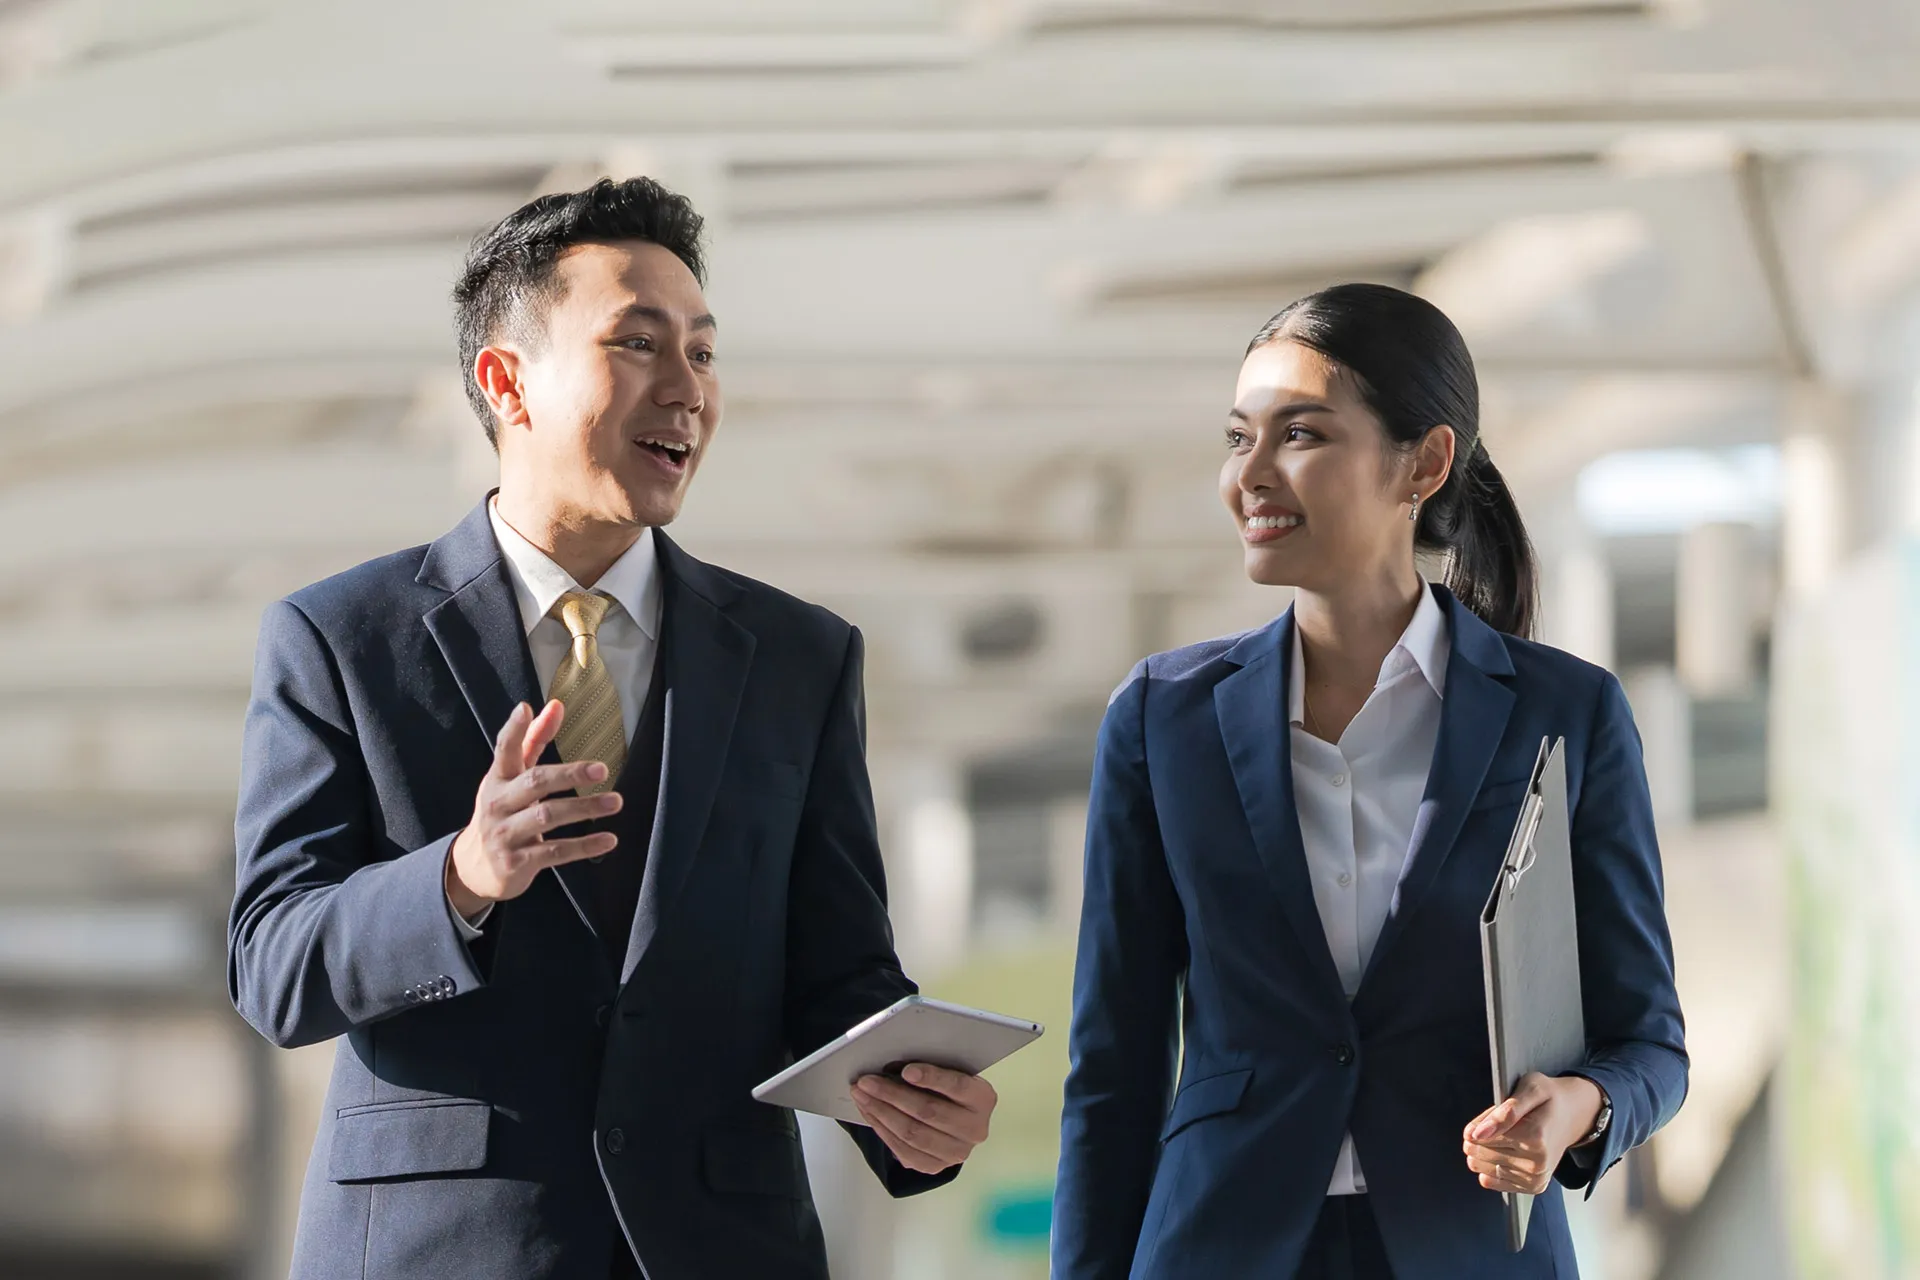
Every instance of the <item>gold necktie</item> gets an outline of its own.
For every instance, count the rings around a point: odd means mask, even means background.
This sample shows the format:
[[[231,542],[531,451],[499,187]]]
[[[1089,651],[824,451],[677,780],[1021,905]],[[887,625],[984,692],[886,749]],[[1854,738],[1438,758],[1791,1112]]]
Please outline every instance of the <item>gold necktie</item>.
[[[555,671],[548,696],[563,703],[566,712],[555,742],[564,761],[597,760],[607,765],[608,775],[603,783],[582,787],[581,794],[595,794],[613,787],[626,761],[627,745],[620,697],[597,647],[597,630],[613,602],[610,597],[584,592],[567,592],[548,614],[564,623],[572,637],[572,647]]]

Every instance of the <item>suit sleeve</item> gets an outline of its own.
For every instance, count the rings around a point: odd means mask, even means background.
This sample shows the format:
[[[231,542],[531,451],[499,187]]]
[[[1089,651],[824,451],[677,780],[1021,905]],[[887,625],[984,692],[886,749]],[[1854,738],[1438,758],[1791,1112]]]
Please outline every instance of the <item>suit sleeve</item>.
[[[1120,1280],[1130,1272],[1158,1157],[1158,1138],[1169,1110],[1177,1063],[1179,994],[1189,956],[1183,916],[1162,846],[1145,755],[1143,715],[1147,678],[1138,667],[1110,704],[1099,735],[1088,816],[1084,893],[1077,959],[1052,1242],[1052,1275],[1058,1280]]]
[[[1578,1072],[1604,1089],[1614,1108],[1609,1130],[1593,1148],[1569,1155],[1556,1174],[1566,1186],[1588,1190],[1631,1149],[1645,1142],[1678,1111],[1687,1091],[1689,1063],[1674,975],[1673,951],[1665,913],[1661,865],[1640,740],[1620,683],[1610,674],[1602,682],[1571,832],[1584,1014],[1590,1056]]]
[[[863,639],[853,629],[818,743],[795,846],[789,882],[786,1023],[789,1048],[800,1058],[917,989],[903,971],[895,951],[864,742]],[[904,1197],[950,1182],[958,1175],[958,1167],[930,1176],[901,1166],[871,1128],[845,1126],[890,1194]]]
[[[371,820],[373,799],[338,668],[322,636],[299,607],[285,600],[269,608],[263,622],[246,722],[236,819],[236,890],[228,925],[228,986],[237,1011],[266,1038],[284,1048],[319,1042],[405,1010],[480,988],[484,978],[456,929],[444,892],[444,864],[455,833],[413,851],[395,850],[377,835]]]

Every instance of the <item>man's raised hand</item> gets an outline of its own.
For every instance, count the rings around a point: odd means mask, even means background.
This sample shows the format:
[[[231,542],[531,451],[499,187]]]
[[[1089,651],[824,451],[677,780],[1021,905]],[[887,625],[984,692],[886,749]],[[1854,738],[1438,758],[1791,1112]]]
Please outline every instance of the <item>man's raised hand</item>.
[[[517,705],[497,737],[493,763],[478,787],[472,819],[455,840],[446,864],[445,881],[450,902],[469,921],[492,903],[521,896],[541,869],[608,853],[617,845],[617,836],[604,832],[557,840],[545,839],[546,833],[560,827],[609,816],[619,810],[623,801],[617,792],[550,799],[555,793],[579,789],[606,779],[607,765],[591,760],[553,766],[534,764],[559,730],[565,708],[556,699],[535,714],[527,703]]]

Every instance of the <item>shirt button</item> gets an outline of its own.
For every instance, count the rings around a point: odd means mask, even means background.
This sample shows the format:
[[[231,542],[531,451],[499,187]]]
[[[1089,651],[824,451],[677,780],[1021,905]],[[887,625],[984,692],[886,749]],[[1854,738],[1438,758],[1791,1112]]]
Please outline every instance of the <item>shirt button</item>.
[[[621,1129],[616,1127],[608,1130],[604,1139],[605,1147],[608,1153],[615,1156],[621,1155],[625,1147],[624,1133]]]
[[[1344,774],[1335,774],[1330,780],[1332,785],[1336,787],[1341,787],[1345,785],[1348,777]]]
[[[1338,877],[1338,884],[1343,888],[1351,886],[1353,875],[1343,871]]]

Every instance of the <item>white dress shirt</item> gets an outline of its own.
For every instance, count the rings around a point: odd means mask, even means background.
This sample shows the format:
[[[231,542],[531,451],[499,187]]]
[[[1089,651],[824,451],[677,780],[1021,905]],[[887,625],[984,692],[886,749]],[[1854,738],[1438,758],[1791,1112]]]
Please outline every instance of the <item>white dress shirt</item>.
[[[620,697],[626,737],[632,739],[651,686],[661,615],[662,595],[653,530],[649,529],[589,588],[582,586],[564,569],[505,522],[491,501],[487,512],[512,585],[540,689],[546,692],[573,642],[563,621],[547,615],[566,592],[590,590],[610,597],[619,606],[608,610],[597,632],[597,646]]]
[[[661,623],[662,591],[653,531],[647,528],[590,589],[611,598],[617,607],[609,608],[596,633],[598,649],[619,694],[626,738],[631,742],[650,691]],[[507,523],[490,500],[487,512],[511,582],[539,686],[543,695],[572,645],[565,623],[547,614],[566,592],[589,590]],[[468,941],[477,938],[491,907],[484,910],[469,924],[448,903],[457,928]]]
[[[1450,641],[1446,619],[1432,592],[1424,589],[1414,616],[1382,665],[1373,691],[1336,744],[1323,741],[1306,730],[1302,651],[1298,627],[1294,627],[1289,702],[1292,773],[1297,813],[1315,901],[1338,973],[1350,1000],[1357,992],[1411,856],[1410,844],[1439,733]],[[1344,1140],[1329,1188],[1329,1195],[1362,1194],[1367,1188],[1350,1134]]]

